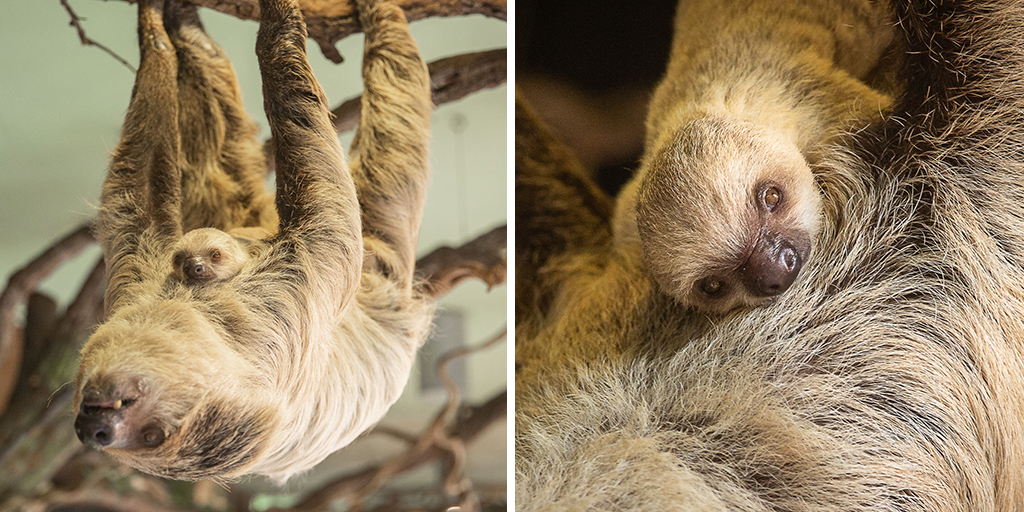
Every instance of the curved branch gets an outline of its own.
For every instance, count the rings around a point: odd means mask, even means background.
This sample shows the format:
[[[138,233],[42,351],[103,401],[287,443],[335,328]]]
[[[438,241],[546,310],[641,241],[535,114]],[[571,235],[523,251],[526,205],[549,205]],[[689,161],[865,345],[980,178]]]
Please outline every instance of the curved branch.
[[[504,84],[507,80],[507,50],[503,48],[493,50],[459,55],[434,61],[428,65],[431,81],[432,102],[437,106],[460,99],[474,92]],[[346,101],[333,110],[334,126],[339,133],[355,129],[358,125],[361,109],[361,96]]]
[[[437,106],[458,100],[472,93],[504,84],[507,80],[507,48],[465,54],[437,60],[427,65],[431,80],[432,102]],[[339,133],[352,130],[357,127],[361,113],[361,95],[344,102],[331,111],[335,128]],[[268,139],[265,143],[263,149],[269,173],[274,169],[274,152],[273,139]]]
[[[4,362],[4,367],[15,369],[20,368],[20,361],[23,347],[21,334],[16,321],[16,309],[38,286],[41,281],[47,277],[59,266],[76,255],[94,240],[91,231],[91,223],[87,223],[68,234],[61,240],[38,256],[11,276],[5,289],[0,296],[0,361]],[[0,410],[7,404],[14,386],[5,386],[0,392]]]
[[[319,0],[300,0],[309,35],[319,46],[327,59],[339,64],[343,59],[334,46],[336,42],[348,36],[361,31],[354,3],[350,2]],[[507,20],[507,0],[397,0],[410,22],[429,17],[443,17],[479,14],[503,20]],[[259,20],[259,10],[257,0],[193,0],[194,4],[212,9],[241,19],[252,20]]]
[[[505,282],[507,269],[507,226],[501,226],[457,248],[440,247],[417,261],[416,268],[416,275],[425,280],[423,287],[426,294],[436,299],[446,294],[464,279],[477,276],[491,287]]]

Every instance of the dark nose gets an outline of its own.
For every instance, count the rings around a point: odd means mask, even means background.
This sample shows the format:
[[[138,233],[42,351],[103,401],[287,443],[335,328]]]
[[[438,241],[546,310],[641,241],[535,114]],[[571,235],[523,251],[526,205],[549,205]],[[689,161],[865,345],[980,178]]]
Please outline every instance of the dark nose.
[[[213,270],[202,257],[196,257],[187,261],[184,266],[184,271],[188,280],[196,282],[205,282],[211,280],[213,277]]]
[[[118,412],[110,408],[94,406],[83,404],[80,409],[74,424],[75,432],[82,443],[94,448],[100,448],[108,445],[114,440],[115,428],[112,420]]]
[[[754,250],[743,269],[743,280],[745,286],[752,295],[763,297],[769,297],[778,295],[784,292],[792,285],[802,266],[802,257],[792,242],[782,237],[768,237]]]

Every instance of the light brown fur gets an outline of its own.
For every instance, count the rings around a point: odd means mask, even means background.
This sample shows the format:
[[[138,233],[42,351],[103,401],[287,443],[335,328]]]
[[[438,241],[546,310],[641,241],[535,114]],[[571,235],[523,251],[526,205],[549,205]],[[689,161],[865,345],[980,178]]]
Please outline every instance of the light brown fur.
[[[182,282],[193,284],[222,281],[236,276],[250,259],[250,252],[257,253],[265,244],[259,242],[270,236],[260,228],[241,228],[234,230],[229,234],[214,228],[199,228],[184,234],[172,250],[173,277]],[[246,237],[243,233],[257,236],[253,238]]]
[[[249,143],[252,133],[225,60],[210,62],[201,56],[220,53],[202,31],[192,8],[169,3],[166,15],[144,0],[139,7],[141,63],[122,138],[104,185],[97,228],[107,265],[106,320],[83,347],[75,399],[79,436],[124,462],[146,472],[172,478],[229,480],[244,474],[264,474],[280,482],[306,470],[374,424],[399,396],[432,318],[433,304],[413,285],[414,253],[428,175],[427,155],[430,102],[429,77],[398,6],[382,0],[358,0],[359,15],[366,35],[362,115],[350,166],[346,164],[330,121],[325,95],[311,73],[305,54],[306,30],[295,0],[262,0],[257,52],[263,77],[266,111],[276,143],[277,195],[273,216],[263,206],[256,178],[261,171]],[[254,243],[233,277],[197,286],[172,278],[172,255],[184,232],[196,227],[248,237]]]
[[[571,169],[568,159],[540,158],[552,150],[517,106],[517,138],[542,143],[517,159],[517,272],[537,277],[517,290],[516,389],[516,510],[787,511],[909,511],[1010,512],[1024,509],[1024,291],[1024,61],[1024,6],[1014,0],[894,2],[900,44],[907,49],[898,76],[903,93],[893,101],[892,114],[842,138],[818,159],[823,221],[815,252],[796,283],[776,300],[756,308],[735,310],[700,329],[703,318],[662,293],[602,234],[610,229],[607,218],[584,206],[601,201]],[[546,252],[526,242],[534,236],[548,236]],[[596,231],[597,242],[581,243]]]
[[[875,69],[892,41],[892,26],[885,3],[868,0],[779,2],[688,0],[681,3],[675,21],[675,40],[667,72],[655,93],[648,115],[646,150],[637,174],[620,195],[617,206],[616,241],[624,251],[641,251],[643,264],[662,290],[686,305],[717,313],[761,304],[787,290],[810,255],[820,227],[820,198],[811,170],[821,151],[844,131],[878,117],[891,99],[862,82]]]

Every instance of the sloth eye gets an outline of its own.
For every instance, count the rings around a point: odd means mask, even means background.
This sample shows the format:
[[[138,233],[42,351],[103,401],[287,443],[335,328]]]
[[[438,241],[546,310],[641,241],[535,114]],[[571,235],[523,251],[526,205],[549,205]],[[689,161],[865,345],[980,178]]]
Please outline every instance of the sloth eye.
[[[761,199],[766,208],[770,211],[774,210],[781,201],[782,199],[782,192],[778,187],[770,186],[763,191],[762,194]]]
[[[182,264],[184,256],[180,253],[174,255],[173,261],[173,265],[176,267],[180,267]]]
[[[724,291],[724,283],[720,279],[713,277],[709,277],[701,280],[698,284],[699,290],[710,298],[715,298],[721,295]]]
[[[214,250],[211,255],[211,259],[215,262],[220,260],[221,258],[221,252],[218,250]]]

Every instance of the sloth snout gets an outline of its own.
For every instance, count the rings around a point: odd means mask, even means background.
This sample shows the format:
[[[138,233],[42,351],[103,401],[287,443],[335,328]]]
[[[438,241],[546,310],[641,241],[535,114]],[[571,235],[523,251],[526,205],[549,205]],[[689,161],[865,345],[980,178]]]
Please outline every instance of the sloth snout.
[[[123,406],[123,400],[118,400],[110,405],[93,402],[83,402],[75,421],[74,426],[76,434],[82,443],[93,448],[99,449],[107,446],[114,442],[118,427],[122,424]],[[118,407],[114,408],[115,403]]]
[[[83,399],[74,423],[74,428],[77,436],[82,443],[94,449],[117,448],[127,449],[158,446],[164,442],[166,435],[158,422],[154,421],[147,412],[146,407],[140,404],[138,395],[126,396],[123,386],[110,385],[102,386],[86,386],[83,391]]]
[[[781,237],[776,237],[765,243],[759,244],[743,268],[745,286],[751,294],[761,297],[769,297],[778,295],[784,292],[792,285],[802,266],[803,259],[794,244],[790,241]]]
[[[197,257],[186,261],[184,265],[184,272],[187,278],[191,280],[204,282],[210,280],[213,276],[213,271],[210,265],[205,262],[203,258]]]

